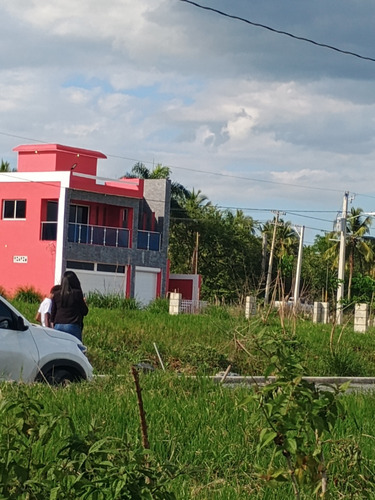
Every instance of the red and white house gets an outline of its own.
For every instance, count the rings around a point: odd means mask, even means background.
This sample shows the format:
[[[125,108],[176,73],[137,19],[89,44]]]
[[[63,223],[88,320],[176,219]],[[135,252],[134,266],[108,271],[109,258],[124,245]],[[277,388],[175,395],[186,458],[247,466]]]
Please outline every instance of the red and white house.
[[[63,272],[67,269],[73,269],[80,278],[84,292],[119,293],[145,304],[160,296],[164,297],[168,289],[168,262],[167,257],[170,197],[170,180],[156,180],[130,179],[109,180],[97,176],[97,162],[107,157],[100,152],[53,144],[20,145],[13,150],[18,151],[18,166],[15,172],[0,173],[0,196],[1,208],[0,231],[0,284],[10,295],[20,287],[32,287],[44,294],[48,293],[52,285],[60,282]]]

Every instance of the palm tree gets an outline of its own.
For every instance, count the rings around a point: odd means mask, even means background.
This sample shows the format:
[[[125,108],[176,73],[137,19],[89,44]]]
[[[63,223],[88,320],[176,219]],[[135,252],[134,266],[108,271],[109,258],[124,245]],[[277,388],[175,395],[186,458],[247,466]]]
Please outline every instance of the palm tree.
[[[167,179],[171,176],[171,171],[170,167],[164,166],[162,164],[158,164],[150,170],[150,169],[141,162],[135,163],[130,172],[128,172],[123,176],[129,178],[154,179]],[[185,216],[185,211],[183,207],[185,201],[191,194],[189,190],[185,188],[182,184],[172,181],[171,184],[171,217],[181,218]]]
[[[191,216],[200,211],[211,206],[211,202],[208,200],[207,196],[203,194],[200,190],[196,191],[194,189],[185,197],[184,204],[184,208],[188,211]]]
[[[349,301],[351,297],[351,288],[355,265],[355,260],[357,257],[362,268],[364,262],[369,263],[374,260],[374,253],[371,246],[365,240],[365,235],[369,233],[370,228],[372,221],[371,217],[365,215],[361,208],[356,208],[352,207],[350,212],[346,220],[346,258],[348,262],[349,273],[347,297]],[[337,233],[333,232],[328,235],[329,239],[334,242],[323,255],[328,260],[332,260],[333,266],[338,267],[339,249],[339,240],[337,240]]]
[[[299,238],[297,232],[292,227],[290,222],[284,222],[281,218],[278,223],[275,216],[273,223],[269,221],[263,225],[262,232],[267,235],[267,241],[268,251],[271,252],[271,242],[273,238],[274,227],[277,221],[276,234],[274,250],[274,254],[277,259],[277,274],[278,278],[282,275],[282,286],[285,290],[285,282],[287,277],[291,278],[293,270],[293,265],[298,252]],[[290,287],[291,285],[291,279],[290,281]]]
[[[354,264],[355,256],[358,256],[361,264],[362,259],[366,262],[372,262],[374,258],[373,250],[363,238],[369,232],[372,221],[371,217],[363,215],[363,211],[361,208],[357,208],[352,207],[350,215],[347,220],[347,245],[349,265],[348,298],[350,302],[351,294],[351,288],[354,269]]]
[[[9,162],[5,161],[5,163],[3,159],[1,161],[0,168],[0,172],[9,172],[11,171],[10,164]]]

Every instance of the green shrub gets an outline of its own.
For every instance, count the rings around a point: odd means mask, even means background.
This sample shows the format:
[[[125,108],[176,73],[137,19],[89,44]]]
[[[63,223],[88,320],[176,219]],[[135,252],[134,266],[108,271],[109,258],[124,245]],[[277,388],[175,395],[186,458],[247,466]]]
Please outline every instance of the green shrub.
[[[43,298],[42,294],[34,289],[33,287],[19,287],[16,291],[14,296],[14,300],[28,303],[33,304],[41,302]]]
[[[146,310],[152,313],[160,314],[164,314],[169,312],[169,303],[168,299],[164,298],[158,298],[154,300],[146,307]]]
[[[325,357],[325,363],[328,368],[329,373],[335,376],[343,376],[341,377],[350,376],[368,376],[368,373],[366,373],[366,366],[359,357],[351,348],[340,347],[332,353],[328,353]]]
[[[329,448],[328,443],[334,442],[334,430],[339,419],[345,417],[345,412],[340,395],[345,392],[349,384],[344,384],[339,388],[332,387],[330,391],[324,391],[302,378],[304,373],[304,368],[294,339],[289,340],[276,336],[272,339],[267,335],[264,339],[260,338],[259,347],[264,354],[264,344],[272,355],[269,359],[270,363],[265,372],[266,378],[272,373],[276,378],[247,398],[252,404],[256,401],[264,417],[264,423],[259,435],[258,456],[264,453],[264,448],[272,448],[272,454],[269,462],[259,474],[261,479],[278,488],[281,482],[291,482],[295,498],[300,499],[305,491],[310,497],[316,496],[326,497],[327,487],[327,478],[331,474]],[[270,453],[266,453],[266,457],[270,457]]]
[[[100,292],[89,292],[86,298],[88,305],[100,308],[109,309],[134,310],[139,309],[140,307],[135,298],[131,298],[123,297],[118,294],[104,294]]]
[[[222,306],[208,305],[207,307],[203,309],[203,314],[212,317],[216,319],[229,319],[231,316],[229,308]]]
[[[191,364],[196,367],[199,372],[203,372],[215,370],[222,370],[227,368],[230,363],[227,358],[223,354],[219,352],[213,347],[199,343],[195,343],[187,347],[183,355],[185,361]]]

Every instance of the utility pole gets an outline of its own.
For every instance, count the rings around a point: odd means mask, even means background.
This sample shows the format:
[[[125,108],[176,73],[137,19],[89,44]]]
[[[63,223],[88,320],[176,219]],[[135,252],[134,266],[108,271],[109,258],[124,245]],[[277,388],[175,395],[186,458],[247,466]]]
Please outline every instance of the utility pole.
[[[341,325],[343,321],[343,306],[342,302],[344,298],[344,289],[345,267],[345,258],[346,236],[347,211],[348,207],[348,199],[349,193],[345,192],[343,199],[343,203],[342,214],[340,220],[340,246],[339,253],[338,276],[337,301],[336,304],[336,324]]]
[[[198,261],[199,241],[199,234],[200,233],[196,232],[196,237],[195,246],[193,251],[192,262],[192,273],[197,274],[198,274]]]
[[[199,243],[199,234],[200,233],[196,232],[196,236],[195,257],[195,266],[194,270],[195,274],[198,274],[198,261]]]
[[[265,294],[264,301],[265,305],[267,305],[269,300],[269,294],[272,275],[272,270],[274,251],[275,244],[276,238],[276,232],[278,224],[280,212],[276,210],[275,215],[276,213],[275,217],[273,234],[270,253],[266,284]]]
[[[262,251],[261,270],[261,286],[263,286],[265,278],[266,272],[266,264],[267,244],[267,235],[264,231],[262,237]]]
[[[299,247],[297,263],[297,264],[294,293],[294,299],[293,308],[296,309],[299,302],[300,284],[301,271],[302,263],[303,245],[304,235],[305,226],[301,226],[300,229],[301,229],[301,233],[299,235],[300,240],[299,243]]]

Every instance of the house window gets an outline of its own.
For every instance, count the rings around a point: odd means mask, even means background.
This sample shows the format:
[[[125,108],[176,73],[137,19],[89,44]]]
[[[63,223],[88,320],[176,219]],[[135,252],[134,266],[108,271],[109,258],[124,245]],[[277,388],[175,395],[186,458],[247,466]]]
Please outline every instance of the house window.
[[[41,240],[56,240],[57,234],[57,228],[58,206],[58,202],[54,201],[46,201],[46,221],[42,221],[42,235]]]
[[[89,207],[87,206],[76,205],[72,204],[71,206],[70,204],[69,221],[71,223],[79,224],[83,224],[87,225],[88,221]]]
[[[98,263],[97,266],[97,271],[100,272],[120,273],[124,274],[125,272],[125,265],[109,264]]]
[[[26,219],[26,200],[3,200],[3,219]]]
[[[70,204],[69,217],[68,241],[76,243],[89,243],[89,229],[88,225],[89,217],[89,207],[80,205]]]
[[[82,261],[67,261],[67,268],[71,269],[84,270],[88,270],[93,271],[94,269],[94,263],[90,262]]]

